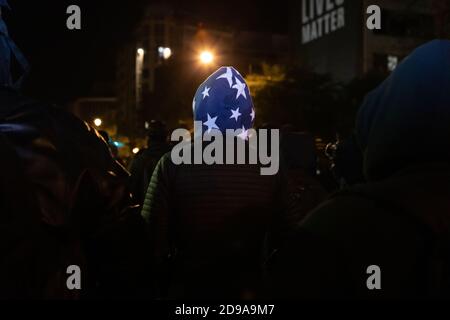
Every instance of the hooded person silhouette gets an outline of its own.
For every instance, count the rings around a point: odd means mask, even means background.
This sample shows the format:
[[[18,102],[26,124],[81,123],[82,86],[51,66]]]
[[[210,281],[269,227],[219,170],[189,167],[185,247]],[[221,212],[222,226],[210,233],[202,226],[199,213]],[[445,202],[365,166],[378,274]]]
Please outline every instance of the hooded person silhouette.
[[[157,292],[161,297],[178,298],[245,298],[259,296],[262,292],[262,267],[264,243],[273,245],[285,229],[285,197],[286,179],[280,172],[274,175],[261,175],[259,164],[210,164],[174,163],[169,152],[159,162],[153,174],[144,203],[142,214],[147,223],[151,240],[151,253],[156,271],[154,275],[157,285]],[[247,131],[254,125],[255,113],[250,92],[242,76],[232,67],[221,67],[200,85],[193,100],[194,121],[202,124],[202,132],[217,131],[225,134],[227,130],[240,131],[238,139],[247,140]],[[198,139],[196,132],[196,139],[188,147],[192,152]],[[272,237],[265,243],[267,233]]]
[[[138,272],[139,268],[146,272],[144,251],[138,252],[145,240],[144,226],[139,212],[133,209],[129,192],[126,187],[128,173],[112,156],[106,143],[93,128],[62,108],[38,102],[23,96],[19,89],[23,76],[16,79],[11,73],[12,64],[19,64],[26,73],[28,66],[26,60],[9,36],[5,22],[0,17],[0,147],[2,151],[0,173],[0,252],[2,256],[0,263],[0,299],[77,299],[83,297],[113,297],[143,294],[147,287],[144,273]],[[83,292],[72,290],[66,284],[66,272],[69,265],[78,265],[88,277],[82,277]],[[0,7],[7,8],[7,1],[0,0]],[[125,270],[122,262],[126,262],[130,268]]]
[[[291,298],[337,297],[342,298],[450,298],[450,251],[449,247],[450,231],[450,138],[450,40],[435,40],[418,47],[401,63],[389,77],[367,96],[359,111],[356,121],[356,137],[364,156],[364,172],[367,182],[336,194],[309,215],[299,228],[298,237],[290,243],[292,250],[282,250],[287,253],[284,262],[279,261],[278,283],[285,283],[279,290],[280,295]],[[381,267],[382,290],[373,290],[373,279],[367,267],[375,265]]]

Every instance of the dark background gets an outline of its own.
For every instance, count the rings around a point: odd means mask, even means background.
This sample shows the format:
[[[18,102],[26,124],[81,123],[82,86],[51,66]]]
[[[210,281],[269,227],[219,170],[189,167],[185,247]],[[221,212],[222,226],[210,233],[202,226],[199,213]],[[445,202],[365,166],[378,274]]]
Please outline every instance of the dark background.
[[[61,0],[9,0],[12,11],[3,13],[12,37],[27,57],[32,67],[31,73],[25,84],[24,92],[30,96],[59,104],[63,104],[77,97],[93,94],[102,95],[112,95],[115,72],[115,50],[124,41],[131,37],[130,31],[142,12],[145,5],[162,1],[136,0],[123,2],[100,0],[71,1]],[[289,7],[286,1],[263,2],[254,0],[238,1],[179,1],[169,1],[182,9],[197,16],[200,21],[227,29],[282,32],[287,32],[289,28]],[[82,13],[82,30],[73,31],[66,29],[67,7],[73,4],[80,5]]]

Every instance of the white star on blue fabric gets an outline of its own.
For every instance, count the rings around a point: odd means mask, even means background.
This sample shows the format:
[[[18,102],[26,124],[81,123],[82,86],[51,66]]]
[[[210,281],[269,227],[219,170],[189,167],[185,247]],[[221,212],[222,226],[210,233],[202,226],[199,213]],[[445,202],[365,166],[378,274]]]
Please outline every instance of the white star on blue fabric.
[[[232,119],[234,118],[236,121],[237,122],[239,118],[242,114],[241,114],[239,109],[241,108],[237,108],[236,110],[231,110],[232,114],[233,115],[229,118]]]
[[[253,108],[252,111],[250,115],[252,119],[253,122],[256,116],[255,111]]]
[[[247,140],[249,135],[248,133],[248,129],[247,131],[243,125],[242,130],[242,132],[238,135],[237,136],[243,140]]]
[[[213,118],[208,114],[207,113],[208,120],[202,124],[208,127],[208,133],[210,133],[212,129],[216,129],[220,130],[220,129],[216,124],[217,118],[218,118],[217,116]]]
[[[236,99],[238,99],[241,95],[244,96],[245,99],[247,99],[245,91],[246,85],[245,83],[240,82],[240,80],[236,77],[235,76],[236,83],[232,88],[237,90],[237,94]]]
[[[209,98],[209,92],[211,88],[208,88],[206,85],[205,88],[203,92],[201,94],[203,95],[203,99],[207,98],[205,97],[208,96]]]
[[[226,73],[223,74],[216,78],[219,79],[227,79],[228,82],[230,87],[231,88],[233,84],[233,75],[232,71],[230,67],[227,67],[226,69]]]

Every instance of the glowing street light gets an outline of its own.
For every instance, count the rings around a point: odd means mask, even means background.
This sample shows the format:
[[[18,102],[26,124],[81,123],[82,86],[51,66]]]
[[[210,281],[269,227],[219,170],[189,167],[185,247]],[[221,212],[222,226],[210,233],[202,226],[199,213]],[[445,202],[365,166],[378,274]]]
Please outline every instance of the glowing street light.
[[[214,59],[214,58],[213,54],[209,51],[202,51],[200,55],[200,62],[203,64],[207,65],[212,63]]]
[[[169,48],[164,48],[163,53],[163,58],[167,60],[168,59],[171,57],[172,53],[171,49]]]
[[[135,67],[135,100],[136,106],[138,109],[141,105],[142,87],[142,81],[144,65],[144,59],[145,51],[143,48],[139,48],[138,47],[137,52]]]
[[[136,147],[134,149],[133,147],[132,153],[135,154],[139,153],[140,149]]]
[[[100,127],[102,124],[102,120],[100,118],[96,118],[94,121],[94,123],[96,127]]]
[[[165,60],[169,59],[172,55],[172,51],[171,48],[167,47],[160,47],[158,48],[159,56]]]

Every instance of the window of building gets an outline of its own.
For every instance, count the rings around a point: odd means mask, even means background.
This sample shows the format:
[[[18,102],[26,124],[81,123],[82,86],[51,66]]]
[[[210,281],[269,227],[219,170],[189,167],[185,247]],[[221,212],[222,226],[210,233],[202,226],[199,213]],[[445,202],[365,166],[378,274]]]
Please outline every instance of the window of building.
[[[388,55],[387,58],[387,70],[390,72],[394,71],[396,68],[398,64],[399,60],[398,56],[392,55]]]
[[[435,29],[433,17],[429,15],[408,12],[388,10],[382,10],[381,26],[381,30],[373,30],[374,34],[398,37],[428,38],[433,37],[434,31]]]
[[[374,71],[384,74],[389,73],[395,70],[402,59],[399,56],[390,54],[382,54],[376,53],[378,54],[374,54],[373,61],[373,67]]]

